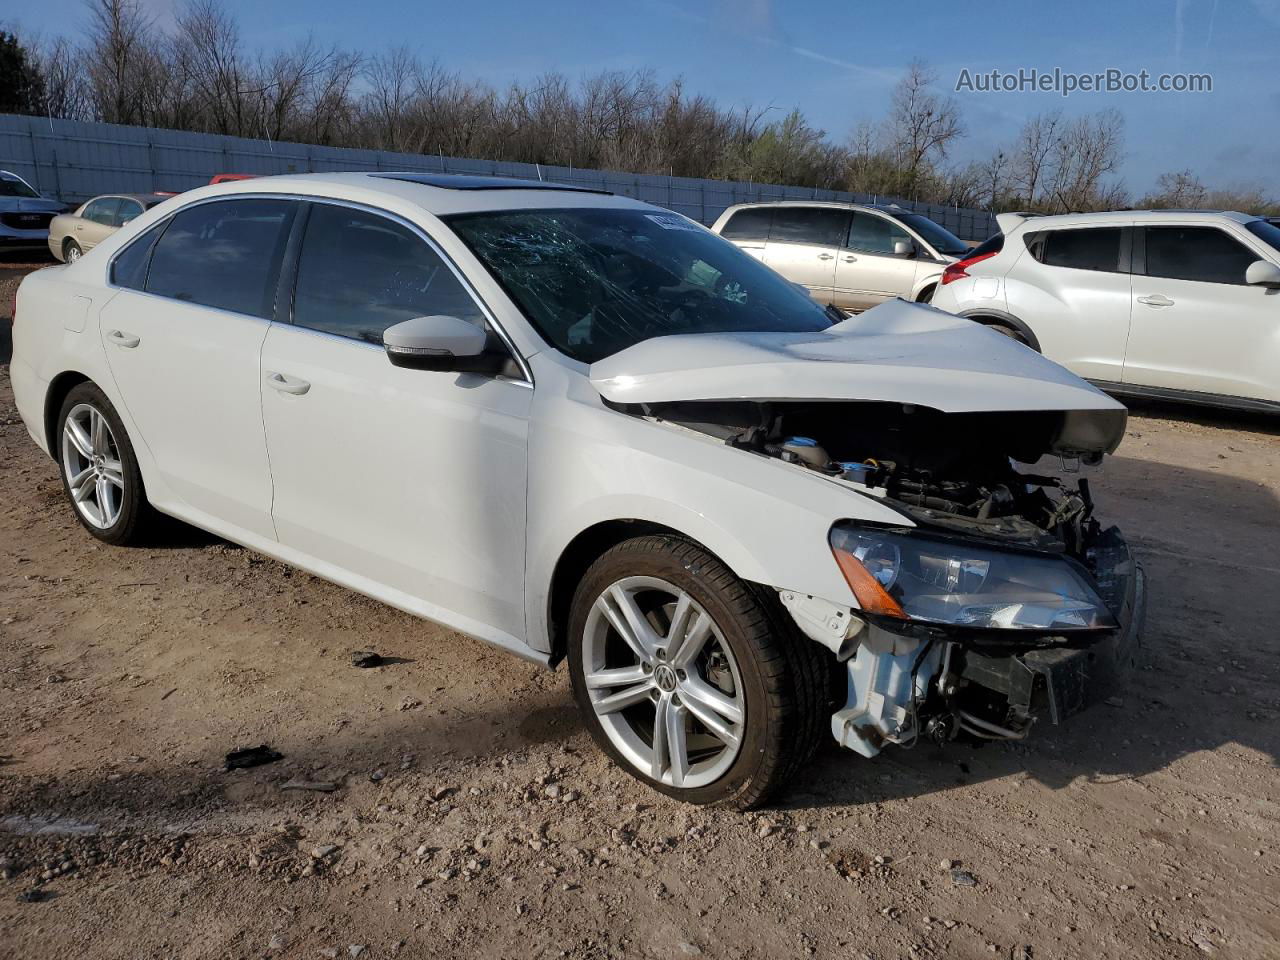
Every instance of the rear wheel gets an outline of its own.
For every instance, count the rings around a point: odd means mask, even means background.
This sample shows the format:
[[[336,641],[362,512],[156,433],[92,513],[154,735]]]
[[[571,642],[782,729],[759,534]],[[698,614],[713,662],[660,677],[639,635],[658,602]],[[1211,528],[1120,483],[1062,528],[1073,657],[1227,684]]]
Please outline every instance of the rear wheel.
[[[78,243],[73,239],[68,239],[64,245],[64,261],[67,263],[74,263],[84,254]]]
[[[1020,331],[1009,325],[997,322],[992,322],[988,323],[984,322],[990,329],[1017,342],[1034,349],[1026,336]]]
[[[575,595],[570,619],[569,660],[574,695],[595,741],[627,772],[665,794],[693,803],[729,805],[745,809],[763,802],[810,757],[825,726],[828,709],[826,666],[817,647],[783,620],[776,601],[735,577],[720,561],[695,544],[677,537],[651,536],[625,542],[602,555],[586,573]]]
[[[97,538],[111,544],[125,544],[136,541],[153,520],[153,511],[147,502],[135,454],[118,415],[110,402],[96,385],[87,382],[75,386],[65,398],[58,417],[58,458],[65,490],[80,522]]]

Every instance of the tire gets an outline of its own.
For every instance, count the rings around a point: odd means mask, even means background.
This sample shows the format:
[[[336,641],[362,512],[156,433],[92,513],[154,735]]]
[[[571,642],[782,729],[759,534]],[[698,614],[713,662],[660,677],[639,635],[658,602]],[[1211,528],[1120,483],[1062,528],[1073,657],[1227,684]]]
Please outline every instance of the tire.
[[[77,242],[73,239],[68,239],[64,244],[63,252],[64,254],[63,258],[64,262],[69,264],[75,262],[83,255],[83,251]]]
[[[932,284],[921,291],[916,302],[927,304],[931,303],[933,296],[937,289],[936,284]]]
[[[799,635],[776,600],[763,589],[739,580],[723,563],[693,542],[674,536],[647,536],[619,544],[594,561],[577,588],[570,613],[568,658],[574,696],[595,742],[617,765],[654,789],[684,802],[748,809],[766,801],[810,759],[829,723],[831,670],[817,644]],[[648,653],[647,664],[617,625],[620,621]],[[637,631],[618,597],[630,600],[630,614],[644,618]]]
[[[97,539],[113,545],[125,545],[137,542],[154,527],[156,516],[148,502],[133,447],[115,408],[96,385],[86,381],[74,387],[64,400],[58,415],[55,454],[66,494],[78,520]],[[68,421],[73,421],[79,430],[68,429]]]
[[[986,326],[990,329],[1019,343],[1029,348],[1034,349],[1026,338],[1021,332],[1014,328],[1005,324],[999,323],[987,323]]]

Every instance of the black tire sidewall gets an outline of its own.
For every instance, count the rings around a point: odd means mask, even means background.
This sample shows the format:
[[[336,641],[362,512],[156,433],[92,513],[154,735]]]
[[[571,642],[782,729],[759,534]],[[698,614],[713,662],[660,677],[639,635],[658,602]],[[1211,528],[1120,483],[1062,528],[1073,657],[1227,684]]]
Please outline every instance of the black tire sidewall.
[[[73,513],[82,526],[98,539],[111,544],[124,544],[134,539],[147,506],[139,467],[129,436],[115,408],[98,386],[86,381],[72,388],[64,399],[58,415],[54,454],[62,484]],[[62,452],[62,437],[67,417],[75,405],[89,403],[106,418],[116,442],[125,483],[125,487],[120,514],[115,523],[106,528],[99,528],[92,525],[74,504]]]
[[[675,538],[660,538],[671,546],[669,551],[614,549],[606,553],[590,567],[575,593],[569,621],[568,657],[573,694],[593,739],[618,766],[648,786],[671,797],[695,804],[730,804],[748,792],[766,764],[766,755],[775,745],[777,723],[756,647],[752,642],[753,627],[725,595],[724,589],[711,578],[726,569],[705,551],[697,550],[693,560],[676,558],[674,548],[692,544]],[[628,576],[654,576],[686,591],[712,617],[736,661],[743,688],[745,707],[744,739],[737,757],[727,772],[716,781],[703,787],[679,788],[653,779],[635,766],[616,749],[597,718],[585,684],[582,642],[590,607],[609,584]]]

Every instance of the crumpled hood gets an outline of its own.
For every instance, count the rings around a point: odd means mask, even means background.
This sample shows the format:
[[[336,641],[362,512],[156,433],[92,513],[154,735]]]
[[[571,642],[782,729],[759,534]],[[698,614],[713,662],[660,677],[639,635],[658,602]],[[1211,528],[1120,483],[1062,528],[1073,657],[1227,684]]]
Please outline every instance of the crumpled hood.
[[[652,338],[590,365],[589,379],[606,400],[617,403],[653,403],[702,400],[815,400],[882,401],[930,407],[946,413],[1056,411],[1070,414],[1069,440],[1056,449],[1080,453],[1113,451],[1123,435],[1126,416],[1124,406],[1057,364],[1014,341],[976,323],[924,305],[893,300],[817,333],[736,333],[681,335]]]

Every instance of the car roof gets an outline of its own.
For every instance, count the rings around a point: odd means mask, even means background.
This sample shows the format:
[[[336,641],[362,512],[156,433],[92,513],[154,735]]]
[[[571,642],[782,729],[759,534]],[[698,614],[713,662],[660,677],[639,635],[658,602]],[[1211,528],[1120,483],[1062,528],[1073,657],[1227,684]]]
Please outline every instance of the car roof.
[[[783,200],[750,202],[733,205],[725,212],[734,212],[744,209],[772,207],[822,207],[846,210],[851,209],[878,212],[890,215],[903,215],[915,212],[895,204],[872,204],[847,201],[815,200]]]
[[[295,174],[255,178],[196,188],[181,195],[184,200],[243,194],[285,194],[306,195],[364,203],[374,206],[410,204],[438,217],[462,213],[524,209],[580,207],[606,207],[657,210],[662,209],[630,198],[572,185],[507,178],[402,172],[370,172]]]
[[[1113,224],[1119,221],[1127,223],[1155,223],[1172,220],[1182,223],[1211,222],[1220,222],[1224,219],[1243,224],[1259,218],[1255,216],[1234,211],[1206,210],[1159,209],[1155,210],[1122,210],[1053,215],[1038,215],[1024,214],[1023,229],[1030,231],[1071,226],[1083,226],[1093,223],[1104,223]]]
[[[145,204],[153,201],[158,202],[168,199],[175,194],[159,193],[105,193],[93,197],[86,201],[86,203],[99,199],[110,198],[124,198],[136,200]]]

